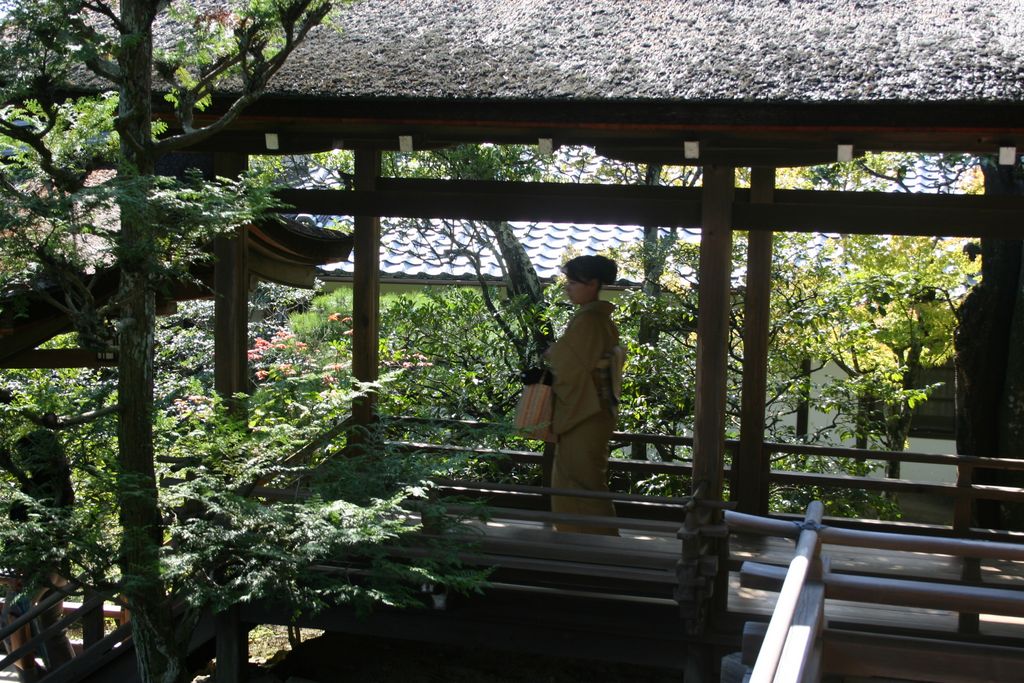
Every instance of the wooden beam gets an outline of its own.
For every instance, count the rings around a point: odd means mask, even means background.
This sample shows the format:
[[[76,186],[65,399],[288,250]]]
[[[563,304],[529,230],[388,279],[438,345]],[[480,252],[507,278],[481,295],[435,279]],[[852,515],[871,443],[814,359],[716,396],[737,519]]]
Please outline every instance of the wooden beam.
[[[693,447],[693,482],[694,492],[704,482],[704,498],[718,499],[722,496],[727,361],[729,326],[732,231],[732,203],[734,188],[734,167],[704,167],[701,243],[698,274],[699,288],[696,363],[696,390]]]
[[[991,153],[1001,144],[1024,146],[1024,103],[881,102],[853,104],[846,102],[780,103],[725,101],[680,103],[676,101],[611,101],[605,98],[578,100],[495,100],[491,98],[307,98],[298,109],[293,95],[267,93],[254,103],[225,131],[199,144],[198,148],[267,153],[264,132],[277,132],[282,152],[302,149],[302,137],[322,146],[329,138],[331,146],[394,145],[399,134],[415,134],[418,148],[431,143],[497,143],[536,144],[537,137],[550,137],[565,145],[670,148],[688,140],[701,140],[702,151],[719,148],[816,149],[852,142],[858,149],[925,152]],[[230,106],[231,98],[218,98],[196,117],[196,125],[208,125]],[[166,102],[157,100],[155,110],[169,123],[171,135],[177,123]],[[759,163],[751,158],[744,165]]]
[[[694,188],[475,181],[380,179],[373,190],[283,190],[278,196],[300,213],[478,220],[511,220],[700,227],[702,188]],[[753,203],[750,191],[736,189],[731,210],[735,224],[752,231],[835,232],[841,233],[931,235],[1020,239],[1024,222],[1024,198],[1015,196],[935,195],[901,193],[776,190],[772,204]]]
[[[768,341],[769,333],[772,249],[773,233],[769,231],[751,231],[748,236],[748,245],[743,332],[743,366],[740,443],[734,467],[733,488],[731,499],[738,502],[740,511],[752,514],[768,514],[768,496],[769,460],[764,449],[765,399],[767,388]],[[756,167],[752,169],[751,202],[756,205],[772,203],[775,186],[775,168]]]
[[[313,190],[287,190],[277,193],[280,198],[302,213],[448,219],[615,223],[697,227],[700,223],[700,190],[691,188],[602,185],[591,184],[393,179],[378,179],[375,191]]]
[[[858,234],[888,234],[1021,238],[1024,221],[1024,202],[1017,197],[1007,202],[1008,197],[973,195],[934,195],[930,194],[777,190],[772,205],[755,207],[749,202],[738,201],[735,207],[737,223],[751,230],[781,230],[799,232],[832,232]]]
[[[248,343],[248,308],[249,280],[247,236],[245,228],[240,228],[233,236],[219,236],[214,242],[215,265],[214,271],[215,323],[215,390],[230,402],[235,394],[248,392],[249,386],[247,355]],[[238,155],[218,154],[214,157],[215,172],[218,176],[237,177],[247,166],[247,157]]]
[[[379,376],[380,220],[380,211],[354,215],[354,244],[352,365],[354,378],[360,382],[375,382]],[[356,150],[355,155],[355,184],[358,191],[372,193],[376,189],[381,167],[381,153],[377,150]],[[369,425],[375,417],[376,395],[371,391],[353,401],[352,415],[356,425]]]

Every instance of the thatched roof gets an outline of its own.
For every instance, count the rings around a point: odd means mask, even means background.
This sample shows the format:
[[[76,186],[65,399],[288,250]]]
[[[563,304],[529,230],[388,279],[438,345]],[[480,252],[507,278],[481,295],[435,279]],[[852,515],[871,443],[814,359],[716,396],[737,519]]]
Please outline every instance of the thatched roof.
[[[577,99],[772,102],[1024,102],[1024,3],[1016,0],[561,0],[363,0],[344,10],[341,34],[321,27],[274,80],[270,91],[283,95],[349,98]]]

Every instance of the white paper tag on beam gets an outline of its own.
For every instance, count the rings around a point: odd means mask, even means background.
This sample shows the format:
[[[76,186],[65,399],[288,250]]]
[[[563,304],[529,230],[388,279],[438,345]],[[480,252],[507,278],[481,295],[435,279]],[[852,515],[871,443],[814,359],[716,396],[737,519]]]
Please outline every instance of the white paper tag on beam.
[[[848,162],[853,160],[853,144],[839,144],[837,147],[837,162]]]
[[[553,155],[553,138],[539,138],[537,149],[540,156],[549,156]]]
[[[1017,152],[1015,147],[1011,146],[1004,146],[999,148],[999,152],[998,161],[999,165],[1014,165],[1016,162]]]
[[[265,133],[265,146],[267,150],[279,150],[279,139],[278,134],[274,133]]]
[[[700,155],[700,145],[699,141],[684,141],[684,157],[687,159],[698,159]]]
[[[414,150],[413,143],[413,139],[411,135],[399,135],[399,151],[403,153],[412,153]]]

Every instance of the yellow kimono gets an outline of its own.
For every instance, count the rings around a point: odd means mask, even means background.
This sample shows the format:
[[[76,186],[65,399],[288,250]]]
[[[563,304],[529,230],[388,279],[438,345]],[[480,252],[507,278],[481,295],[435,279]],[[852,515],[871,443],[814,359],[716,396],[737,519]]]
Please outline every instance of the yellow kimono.
[[[603,380],[598,364],[619,342],[618,332],[610,317],[614,307],[611,303],[599,300],[581,306],[571,321],[563,336],[550,348],[547,357],[554,376],[553,388],[554,396],[553,430],[558,438],[552,477],[552,487],[607,492],[608,444],[615,425],[615,411],[606,394],[599,389]],[[616,515],[611,500],[552,496],[552,508],[554,512],[608,516]],[[617,528],[558,523],[555,530],[614,535],[618,533]]]

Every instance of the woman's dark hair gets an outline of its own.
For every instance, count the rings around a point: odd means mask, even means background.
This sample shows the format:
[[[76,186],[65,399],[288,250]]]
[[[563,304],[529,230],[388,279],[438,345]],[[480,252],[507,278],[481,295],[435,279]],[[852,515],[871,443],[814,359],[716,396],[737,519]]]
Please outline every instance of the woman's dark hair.
[[[579,282],[587,282],[596,279],[600,285],[607,285],[615,282],[617,277],[617,264],[612,260],[606,257],[597,255],[589,255],[575,257],[567,262],[563,267],[563,271],[569,279]]]

